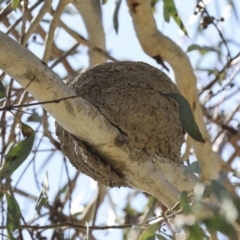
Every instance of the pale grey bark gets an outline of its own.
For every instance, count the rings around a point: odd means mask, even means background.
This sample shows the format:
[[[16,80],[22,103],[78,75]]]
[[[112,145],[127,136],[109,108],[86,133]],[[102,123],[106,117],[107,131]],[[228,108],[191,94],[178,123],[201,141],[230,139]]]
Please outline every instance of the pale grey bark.
[[[172,161],[167,159],[160,161],[154,161],[155,157],[148,159],[144,156],[139,155],[138,159],[134,159],[133,149],[126,147],[122,148],[116,145],[116,141],[122,134],[92,105],[82,98],[73,99],[62,101],[58,103],[46,104],[43,106],[56,120],[67,131],[95,148],[97,152],[104,156],[109,156],[113,162],[121,166],[127,166],[124,171],[125,181],[131,186],[148,193],[158,198],[165,206],[172,207],[178,200],[180,189],[191,190],[198,179],[183,174],[182,170],[183,166],[176,164],[174,168],[168,166],[172,166]],[[0,31],[0,68],[25,87],[30,83],[27,89],[33,96],[38,101],[54,100],[75,95],[72,91],[60,81],[58,77],[31,52]],[[179,190],[174,187],[169,181],[178,183]],[[164,174],[167,174],[173,178],[167,180]],[[139,165],[139,160],[145,163]],[[180,173],[176,176],[176,169]]]

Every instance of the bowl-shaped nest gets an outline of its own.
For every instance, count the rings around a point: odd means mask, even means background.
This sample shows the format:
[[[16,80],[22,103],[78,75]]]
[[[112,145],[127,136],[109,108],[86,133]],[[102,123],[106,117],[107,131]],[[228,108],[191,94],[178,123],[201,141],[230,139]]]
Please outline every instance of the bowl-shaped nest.
[[[179,93],[176,86],[165,73],[143,62],[135,62],[125,61],[123,62],[111,62],[98,65],[75,78],[68,86],[75,91],[74,92],[93,104],[108,121],[120,130],[120,132],[128,137],[128,147],[137,151],[147,153],[150,157],[156,154],[160,156],[176,162],[180,162],[180,150],[183,140],[184,135],[180,120],[178,103],[164,95],[167,93]],[[103,159],[96,154],[87,143],[83,143],[81,139],[77,139],[57,124],[57,134],[61,142],[62,150],[68,157],[74,166],[79,170],[106,185],[111,186],[126,186],[123,175],[114,171],[114,166],[111,166],[111,159]]]

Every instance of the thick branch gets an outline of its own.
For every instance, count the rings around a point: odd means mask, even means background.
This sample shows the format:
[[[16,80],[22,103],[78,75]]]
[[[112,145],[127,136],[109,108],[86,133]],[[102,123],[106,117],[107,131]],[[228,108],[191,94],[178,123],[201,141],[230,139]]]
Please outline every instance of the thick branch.
[[[117,167],[121,170],[122,166],[125,181],[131,186],[148,193],[156,197],[164,204],[169,207],[172,207],[174,203],[178,201],[179,194],[179,190],[191,190],[197,181],[195,177],[183,175],[183,165],[177,165],[174,166],[170,160],[160,161],[153,159],[142,159],[141,155],[136,159],[130,159],[135,154],[130,153],[128,148],[125,146],[120,147],[115,145],[115,139],[120,135],[119,131],[108,122],[97,110],[97,109],[82,98],[77,98],[43,106],[66,130],[82,140],[89,143],[99,153],[108,157],[112,161],[108,163]],[[58,99],[73,95],[72,91],[60,81],[58,77],[31,52],[0,31],[0,68],[14,78],[24,87],[31,81],[27,90],[31,93],[36,100],[42,101]],[[178,187],[177,191],[174,186]]]
[[[41,101],[58,99],[73,95],[75,94],[59,79],[57,75],[53,73],[51,69],[44,64],[32,53],[20,45],[2,32],[0,32],[0,47],[1,51],[0,60],[0,68],[16,80],[25,88],[30,81],[32,81],[27,90],[34,96],[36,100]],[[80,98],[62,101],[56,105],[56,103],[44,105],[44,108],[69,132],[94,145],[104,145],[113,142],[119,133],[115,128],[104,119],[94,107],[89,105],[88,102]],[[91,128],[90,126],[89,119],[91,119]]]
[[[92,43],[103,50],[106,50],[105,45],[105,35],[102,24],[101,13],[101,9],[97,5],[95,1],[90,1],[74,0],[73,3],[80,13],[82,17],[88,33],[88,40]],[[96,52],[91,49],[89,49],[89,66],[91,67],[97,64],[98,64],[102,63],[106,61],[106,58],[100,55]]]

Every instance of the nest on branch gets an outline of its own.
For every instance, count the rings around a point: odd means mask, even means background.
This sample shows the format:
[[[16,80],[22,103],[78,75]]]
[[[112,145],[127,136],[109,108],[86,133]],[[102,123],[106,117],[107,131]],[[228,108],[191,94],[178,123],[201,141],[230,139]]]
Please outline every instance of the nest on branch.
[[[180,150],[184,139],[184,135],[180,120],[178,103],[164,95],[164,93],[179,93],[176,86],[165,73],[143,62],[136,62],[125,61],[121,62],[111,62],[98,65],[75,78],[68,86],[78,95],[80,95],[96,107],[105,118],[112,124],[120,130],[120,132],[128,137],[128,148],[137,150],[141,153],[148,154],[150,157],[156,154],[161,157],[169,159],[175,162],[180,162]],[[60,140],[63,153],[68,157],[73,165],[80,171],[100,182],[111,187],[116,187],[127,186],[121,173],[115,171],[113,166],[111,166],[111,159],[103,159],[96,153],[88,143],[82,141],[69,133],[57,124],[57,134]]]

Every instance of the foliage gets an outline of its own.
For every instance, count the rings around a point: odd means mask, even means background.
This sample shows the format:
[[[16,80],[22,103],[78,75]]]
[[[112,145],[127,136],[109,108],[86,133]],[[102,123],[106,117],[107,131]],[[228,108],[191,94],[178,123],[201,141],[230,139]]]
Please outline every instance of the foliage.
[[[12,232],[18,228],[20,224],[20,219],[21,215],[20,210],[18,203],[14,197],[7,193],[5,193],[6,198],[7,202],[7,227],[8,237],[10,240],[15,239],[12,234]]]
[[[239,141],[239,94],[240,38],[238,29],[239,23],[239,2],[235,0],[188,1],[188,4],[172,0],[149,0],[159,31],[178,43],[189,57],[197,79],[198,95],[211,143],[206,159],[210,161],[212,147],[225,160],[222,164],[220,180],[204,179],[202,173],[204,166],[199,163],[191,143],[196,140],[202,144],[209,144],[196,122],[199,116],[193,101],[189,104],[185,97],[176,93],[164,93],[164,95],[179,104],[180,110],[179,114],[183,128],[188,136],[182,150],[186,166],[185,175],[197,174],[201,177],[194,189],[180,192],[179,201],[171,209],[167,209],[163,204],[153,197],[130,188],[110,190],[98,183],[94,183],[74,169],[60,152],[60,145],[54,132],[54,120],[28,92],[20,86],[4,72],[0,72],[0,135],[1,147],[0,176],[1,184],[0,195],[2,239],[77,239],[81,238],[96,239],[131,239],[131,235],[138,239],[174,239],[176,234],[186,233],[188,239],[221,239],[226,236],[230,239],[238,239],[235,225],[240,224],[239,175],[238,171],[240,146]],[[8,34],[25,47],[33,52],[66,82],[72,79],[88,66],[86,59],[92,60],[94,54],[109,60],[122,60],[126,59],[147,61],[159,68],[160,64],[147,57],[148,49],[133,30],[129,12],[136,11],[138,6],[131,0],[129,6],[122,0],[106,1],[90,1],[94,6],[71,4],[65,1],[23,1],[13,0],[10,2],[0,1],[0,30]],[[212,207],[202,202],[211,194],[216,197],[221,213],[216,208],[213,214],[206,218],[201,218],[201,214],[205,208]],[[180,67],[180,60],[169,62],[169,68],[184,72],[188,70]],[[179,59],[181,52],[174,52],[167,37],[168,46],[164,46]],[[170,57],[163,54],[157,58],[165,66]],[[150,20],[144,23],[143,36],[150,28]],[[195,94],[189,91],[191,82],[183,94],[189,94],[191,100]],[[100,15],[102,16],[105,35],[98,34],[102,27]],[[94,16],[99,17],[97,22],[92,21]],[[157,36],[154,48],[158,47]],[[66,8],[59,12],[64,3]],[[87,21],[85,15],[91,16]],[[84,23],[80,22],[80,15]],[[150,32],[155,36],[157,32]]]
[[[180,114],[180,118],[182,126],[187,133],[194,139],[197,141],[202,142],[204,143],[205,141],[202,136],[196,123],[189,104],[185,98],[181,95],[177,93],[167,93],[169,94],[164,94],[167,96],[171,98],[172,98],[178,102],[180,108],[179,112]]]
[[[26,159],[32,150],[35,134],[35,133],[31,127],[23,123],[21,123],[21,127],[22,133],[25,138],[25,139],[17,143],[16,145],[12,146],[6,154],[4,163],[0,169],[0,179],[1,181],[6,178],[10,176]]]

